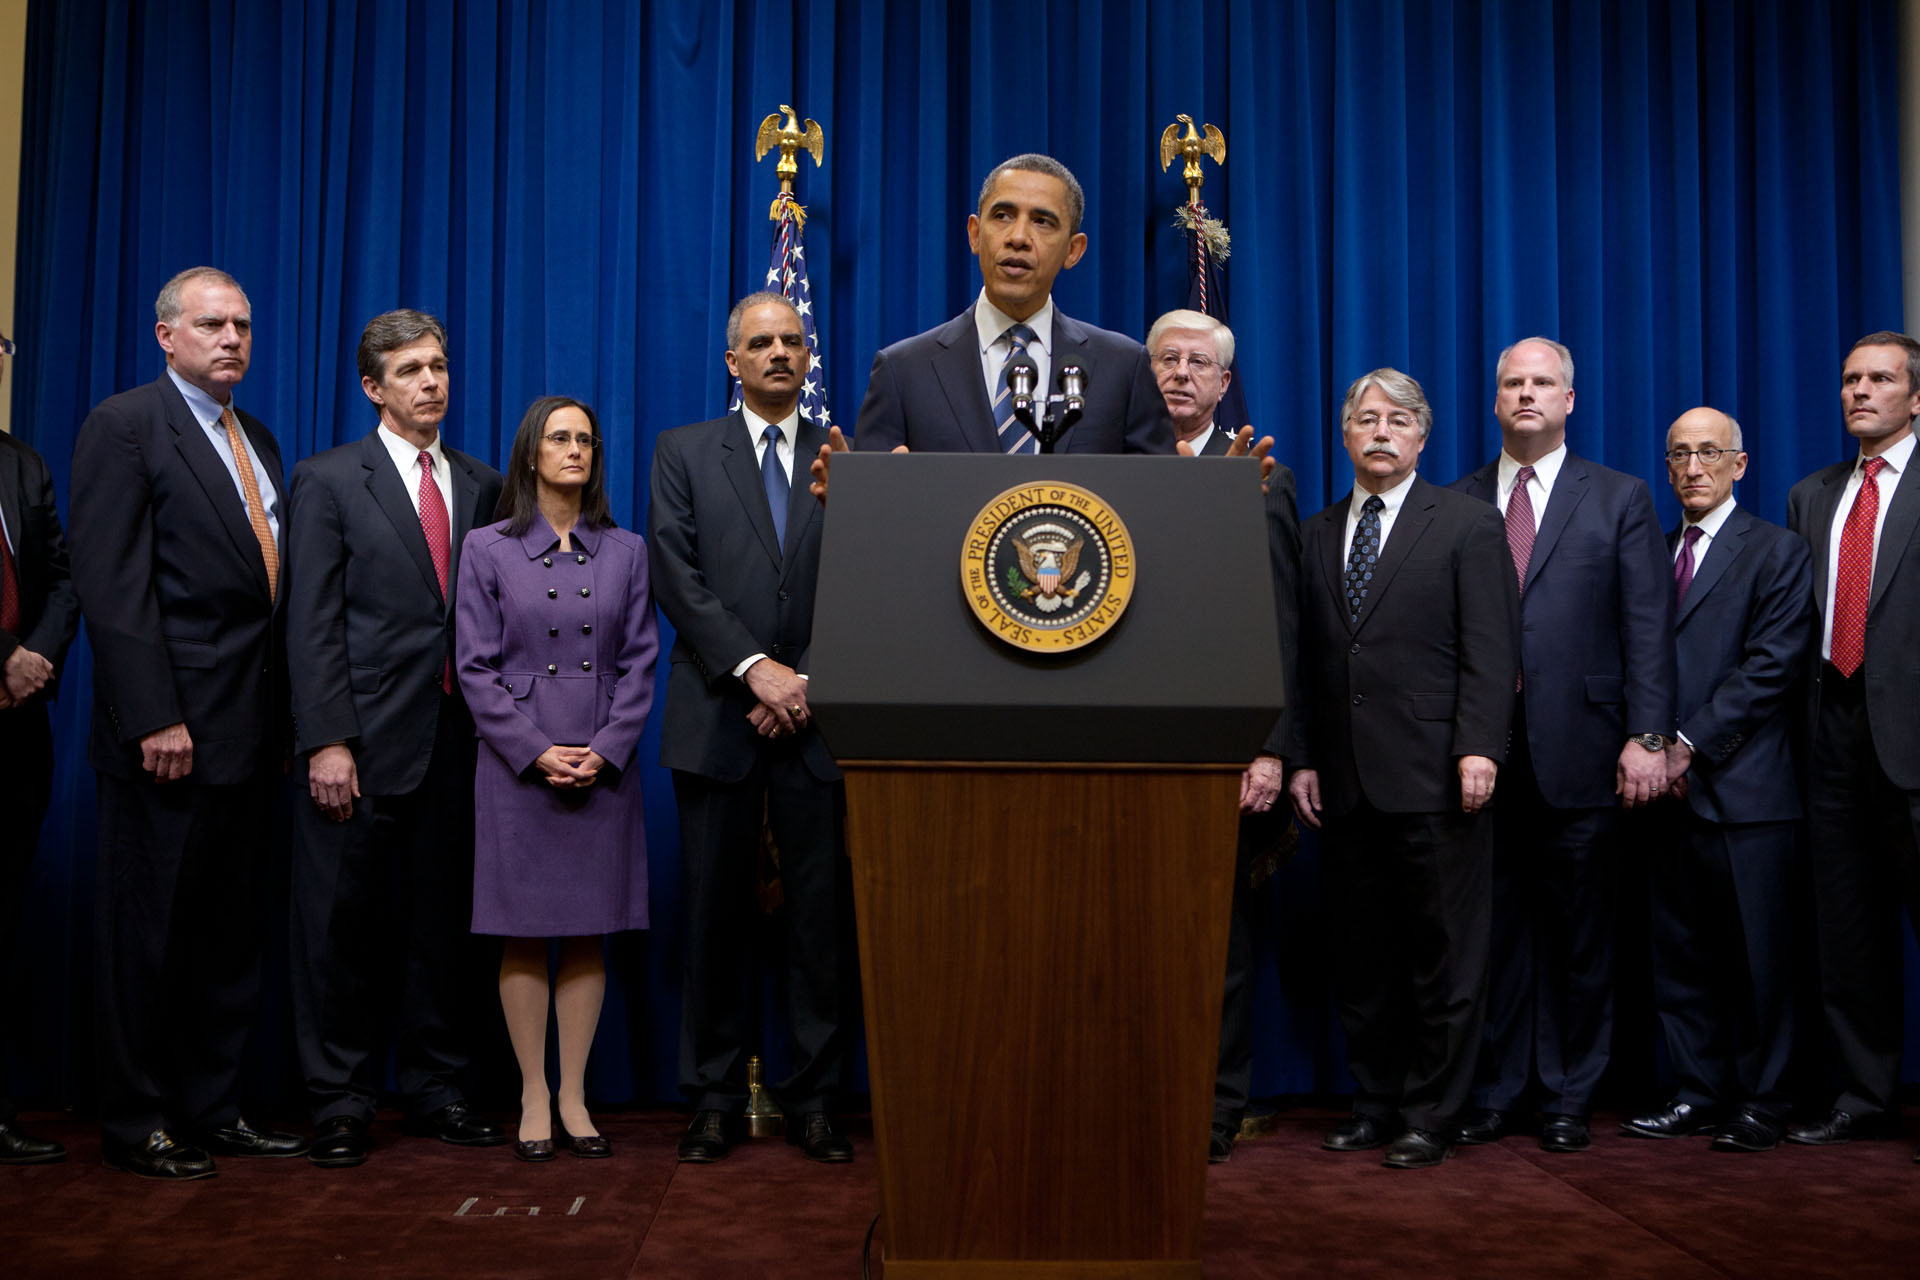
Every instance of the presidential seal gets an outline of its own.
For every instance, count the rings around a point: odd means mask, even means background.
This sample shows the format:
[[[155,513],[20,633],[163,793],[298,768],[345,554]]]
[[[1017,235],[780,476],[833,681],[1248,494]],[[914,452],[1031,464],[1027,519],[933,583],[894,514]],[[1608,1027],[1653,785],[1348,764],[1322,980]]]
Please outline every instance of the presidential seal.
[[[1118,515],[1098,495],[1072,485],[1042,481],[1009,489],[989,501],[971,522],[964,543],[961,565],[961,588],[973,613],[989,631],[1007,643],[1032,652],[1057,653],[1074,650],[1105,635],[1125,610],[1132,594],[1135,567],[1130,535]]]

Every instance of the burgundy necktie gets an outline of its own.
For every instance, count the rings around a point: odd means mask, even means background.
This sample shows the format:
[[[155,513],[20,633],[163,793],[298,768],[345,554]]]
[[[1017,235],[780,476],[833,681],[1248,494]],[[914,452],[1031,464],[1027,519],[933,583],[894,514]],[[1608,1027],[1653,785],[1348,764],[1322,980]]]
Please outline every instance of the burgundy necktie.
[[[1676,607],[1683,604],[1696,572],[1695,546],[1704,533],[1698,525],[1689,525],[1683,534],[1682,549],[1674,568]]]
[[[1862,463],[1863,479],[1843,528],[1839,551],[1831,643],[1831,664],[1845,676],[1852,677],[1864,660],[1864,629],[1872,586],[1875,529],[1880,503],[1876,474],[1887,465],[1884,458],[1874,457]]]
[[[21,600],[21,591],[15,561],[5,536],[0,536],[0,629],[19,638],[23,619]]]
[[[440,490],[434,478],[433,459],[429,451],[419,452],[421,475],[418,491],[420,522],[440,586],[443,603],[447,599],[450,563],[450,529],[448,513]],[[443,692],[452,693],[451,667],[449,658],[443,666]]]
[[[1536,523],[1529,490],[1529,482],[1536,472],[1531,465],[1519,467],[1505,514],[1506,533],[1520,588],[1523,593],[1532,550],[1536,536]]]

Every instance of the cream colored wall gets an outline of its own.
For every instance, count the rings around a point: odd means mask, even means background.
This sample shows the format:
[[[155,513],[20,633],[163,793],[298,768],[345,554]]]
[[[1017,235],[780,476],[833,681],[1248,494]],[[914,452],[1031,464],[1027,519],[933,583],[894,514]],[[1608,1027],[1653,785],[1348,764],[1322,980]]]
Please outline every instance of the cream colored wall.
[[[21,155],[27,0],[0,0],[0,332],[19,339],[14,319],[20,159]],[[11,430],[13,361],[6,361],[6,369],[0,373],[0,430]]]

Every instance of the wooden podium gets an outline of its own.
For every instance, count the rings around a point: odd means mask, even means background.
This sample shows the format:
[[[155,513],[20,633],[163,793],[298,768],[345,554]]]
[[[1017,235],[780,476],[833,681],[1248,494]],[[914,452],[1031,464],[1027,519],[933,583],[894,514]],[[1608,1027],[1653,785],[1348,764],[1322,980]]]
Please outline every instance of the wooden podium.
[[[811,657],[811,705],[847,776],[847,835],[857,906],[886,1268],[896,1277],[1197,1277],[1240,776],[1279,712],[1281,683],[1263,504],[1251,462],[1214,459],[850,455],[835,462]],[[994,637],[971,612],[961,586],[961,545],[981,508],[1011,486],[1058,481],[1098,493],[1125,521],[1135,557],[1128,610],[1100,639],[1066,654],[1032,654]]]

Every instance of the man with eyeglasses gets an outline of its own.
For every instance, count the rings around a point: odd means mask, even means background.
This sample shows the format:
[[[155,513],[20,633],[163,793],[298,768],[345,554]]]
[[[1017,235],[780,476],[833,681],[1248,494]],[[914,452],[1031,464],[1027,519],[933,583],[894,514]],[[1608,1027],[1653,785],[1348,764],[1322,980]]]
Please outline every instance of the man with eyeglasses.
[[[1500,456],[1453,486],[1500,509],[1520,590],[1523,637],[1510,753],[1494,818],[1493,945],[1486,1011],[1486,1040],[1475,1111],[1461,1128],[1463,1143],[1492,1143],[1517,1127],[1519,1106],[1536,1096],[1542,1113],[1538,1145],[1549,1153],[1573,1153],[1589,1147],[1592,1094],[1609,1060],[1612,1027],[1619,813],[1664,795],[1674,722],[1671,566],[1646,482],[1580,458],[1566,444],[1566,425],[1575,403],[1573,358],[1564,344],[1539,336],[1514,343],[1497,358],[1494,412],[1503,436]]]
[[[1299,672],[1289,681],[1287,787],[1298,820],[1323,832],[1321,871],[1335,996],[1356,1088],[1351,1117],[1324,1135],[1323,1148],[1348,1154],[1388,1146],[1382,1163],[1396,1169],[1431,1168],[1449,1157],[1460,1112],[1469,1101],[1479,1042],[1490,911],[1491,835],[1486,806],[1502,794],[1520,636],[1514,575],[1498,515],[1480,502],[1424,481],[1416,467],[1432,427],[1432,411],[1417,381],[1385,367],[1352,383],[1341,411],[1342,437],[1356,476],[1353,492],[1304,522],[1301,564]]]
[[[1823,1007],[1837,1050],[1841,1089],[1826,1120],[1792,1127],[1789,1141],[1822,1146],[1897,1133],[1903,1013],[1901,904],[1920,926],[1920,667],[1920,484],[1907,478],[1915,460],[1914,423],[1920,416],[1920,342],[1905,334],[1881,330],[1857,341],[1842,364],[1841,406],[1846,430],[1860,443],[1856,455],[1803,478],[1789,493],[1787,526],[1807,541],[1812,553],[1817,652],[1811,681],[1808,822],[1818,841],[1812,860]]]
[[[447,446],[442,435],[450,398],[448,334],[438,318],[404,308],[376,316],[366,325],[356,353],[360,388],[379,416],[370,434],[303,460],[291,481],[288,607],[296,779],[307,798],[296,805],[292,882],[292,960],[297,1045],[317,1128],[309,1158],[317,1167],[355,1167],[368,1157],[370,1125],[387,1076],[389,1054],[409,1127],[462,1147],[504,1144],[505,1131],[471,1114],[461,1086],[483,986],[482,952],[471,936],[475,728],[451,666],[458,558],[466,533],[495,519],[503,477],[484,462]]]
[[[1673,562],[1678,728],[1667,750],[1668,795],[1651,808],[1656,854],[1650,859],[1654,995],[1678,1087],[1664,1108],[1622,1121],[1626,1135],[1658,1139],[1712,1133],[1715,1152],[1755,1152],[1777,1146],[1790,1108],[1783,1077],[1793,1038],[1791,978],[1793,863],[1801,809],[1787,704],[1803,673],[1812,638],[1812,560],[1802,540],[1740,507],[1732,492],[1748,464],[1740,424],[1722,411],[1700,406],[1680,416],[1667,431],[1666,471],[1684,518],[1667,536]]]
[[[1229,1160],[1248,1105],[1252,1076],[1254,877],[1263,878],[1294,841],[1286,805],[1282,803],[1284,715],[1243,774],[1240,800],[1241,820],[1235,874],[1214,1107],[1209,1144],[1210,1163]],[[1234,438],[1215,428],[1213,415],[1230,382],[1235,340],[1229,327],[1202,312],[1180,308],[1160,316],[1149,330],[1146,346],[1173,424],[1179,453],[1190,456],[1227,456]],[[1300,539],[1295,480],[1290,469],[1280,464],[1268,480],[1266,500],[1268,538],[1283,670],[1290,673],[1298,655],[1298,584]]]
[[[0,814],[7,815],[0,822],[0,965],[9,956],[52,787],[53,743],[47,704],[56,696],[61,668],[78,626],[80,608],[71,583],[67,552],[49,470],[41,456],[11,433],[0,432]],[[9,990],[0,1013],[0,1165],[39,1164],[65,1159],[65,1147],[22,1131],[4,1082],[12,1041],[28,1024]],[[0,334],[0,376],[15,344]]]

